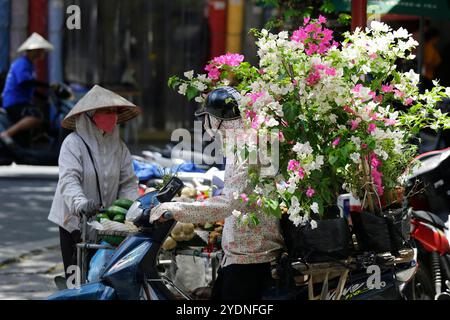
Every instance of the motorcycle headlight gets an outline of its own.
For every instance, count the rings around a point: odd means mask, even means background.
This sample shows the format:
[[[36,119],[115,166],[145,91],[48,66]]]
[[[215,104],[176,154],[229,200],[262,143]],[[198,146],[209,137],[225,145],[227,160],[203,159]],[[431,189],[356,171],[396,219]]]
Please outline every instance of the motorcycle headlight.
[[[126,216],[126,220],[133,223],[137,222],[142,216],[144,211],[142,208],[140,208],[141,203],[139,201],[135,201],[132,205],[127,212]]]

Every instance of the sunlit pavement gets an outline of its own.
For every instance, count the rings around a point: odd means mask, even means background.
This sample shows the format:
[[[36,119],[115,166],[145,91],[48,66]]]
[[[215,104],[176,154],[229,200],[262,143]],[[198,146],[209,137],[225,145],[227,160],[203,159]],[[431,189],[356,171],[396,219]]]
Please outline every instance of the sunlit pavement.
[[[63,269],[59,247],[58,227],[46,219],[48,215],[57,183],[57,167],[51,167],[8,166],[10,167],[0,167],[0,299],[42,299],[55,292],[56,288],[53,282],[54,276],[62,274]]]
[[[54,277],[63,273],[63,266],[61,262],[60,248],[58,246],[39,251],[34,251],[22,256],[15,261],[11,261],[6,264],[0,265],[0,300],[39,300],[44,299],[57,291],[56,286],[53,281]]]
[[[9,247],[18,247],[31,245],[35,242],[57,238],[58,236],[58,227],[46,219],[50,209],[56,186],[56,180],[15,178],[7,177],[9,178],[0,178],[0,254]]]

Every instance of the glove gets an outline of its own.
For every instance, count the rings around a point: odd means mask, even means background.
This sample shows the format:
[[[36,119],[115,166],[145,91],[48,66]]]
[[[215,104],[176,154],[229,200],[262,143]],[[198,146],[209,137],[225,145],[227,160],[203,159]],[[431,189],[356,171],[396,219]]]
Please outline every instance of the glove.
[[[79,206],[77,214],[80,216],[83,215],[90,217],[94,216],[98,211],[100,209],[100,205],[96,204],[93,200],[87,200],[86,198],[86,200],[82,202]]]
[[[151,209],[150,213],[150,217],[149,222],[152,223],[157,220],[164,214],[164,210],[160,210],[160,208],[161,204]]]
[[[169,220],[174,218],[173,215],[173,213],[169,210],[168,210],[167,206],[164,206],[164,204],[160,204],[152,209],[150,213],[150,217],[149,222],[152,223],[153,223],[158,220],[163,219],[163,221]]]

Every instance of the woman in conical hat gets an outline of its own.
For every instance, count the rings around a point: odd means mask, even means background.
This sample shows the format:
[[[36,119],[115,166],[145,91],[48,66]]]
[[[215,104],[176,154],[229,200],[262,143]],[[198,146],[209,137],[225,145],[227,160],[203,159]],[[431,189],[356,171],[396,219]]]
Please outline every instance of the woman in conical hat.
[[[80,239],[79,223],[81,214],[93,214],[101,207],[109,207],[117,198],[136,199],[138,195],[138,182],[133,169],[131,155],[125,144],[120,138],[118,124],[125,122],[139,115],[141,109],[115,93],[96,85],[80,100],[62,122],[62,126],[68,129],[74,130],[64,141],[61,148],[59,159],[59,179],[55,195],[49,216],[49,220],[59,225],[62,253],[65,270],[71,265],[76,264],[76,244]]]
[[[42,112],[39,107],[33,104],[33,98],[36,87],[43,87],[48,88],[49,84],[37,80],[34,64],[45,57],[47,51],[53,50],[53,45],[46,40],[39,34],[34,33],[19,47],[18,53],[25,53],[15,60],[10,67],[2,95],[3,101],[2,107],[5,109],[12,124],[8,129],[0,133],[0,141],[10,147],[13,143],[12,137],[20,133],[37,127],[41,125],[43,116]],[[23,142],[27,142],[24,136]]]

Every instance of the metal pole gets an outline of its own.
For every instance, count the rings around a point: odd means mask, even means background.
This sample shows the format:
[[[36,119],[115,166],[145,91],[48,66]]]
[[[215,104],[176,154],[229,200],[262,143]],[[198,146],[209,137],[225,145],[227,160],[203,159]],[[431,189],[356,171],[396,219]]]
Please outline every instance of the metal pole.
[[[61,83],[63,80],[63,35],[64,13],[64,4],[63,0],[50,0],[48,3],[48,14],[49,18],[48,23],[48,34],[49,40],[54,46],[56,49],[49,53],[48,69],[49,81],[51,83]]]
[[[79,244],[77,244],[77,262],[78,270],[75,272],[80,272],[81,274],[82,266],[82,252],[81,245]],[[81,279],[82,277],[80,273],[80,277],[76,276],[76,279]],[[80,281],[80,284],[82,284],[82,281]],[[67,270],[64,271],[67,273]]]
[[[352,4],[351,2],[352,8],[351,14],[352,16],[352,31],[354,31],[357,27],[364,28],[366,27],[367,23],[367,0],[352,0]]]
[[[81,274],[81,282],[83,285],[86,281],[87,275],[86,277],[87,271],[87,251],[86,244],[87,222],[87,218],[83,213],[82,218],[82,241],[83,247],[81,253],[82,251],[82,262],[81,260],[82,265]]]

